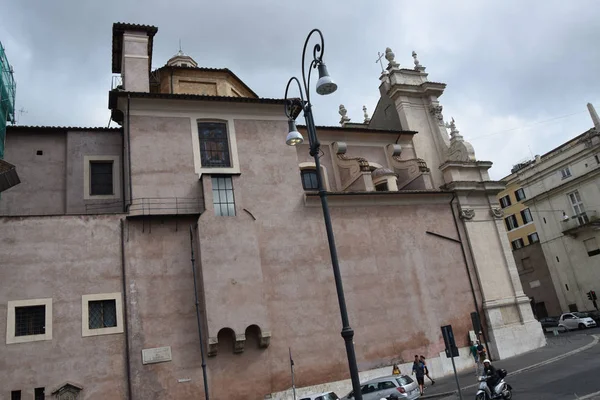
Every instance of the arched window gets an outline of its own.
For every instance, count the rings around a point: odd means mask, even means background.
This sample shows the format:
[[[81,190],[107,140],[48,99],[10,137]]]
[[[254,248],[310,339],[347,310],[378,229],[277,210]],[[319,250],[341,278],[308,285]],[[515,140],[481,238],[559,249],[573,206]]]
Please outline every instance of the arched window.
[[[302,183],[304,190],[318,190],[318,183],[316,169],[305,169],[301,170],[301,175]]]

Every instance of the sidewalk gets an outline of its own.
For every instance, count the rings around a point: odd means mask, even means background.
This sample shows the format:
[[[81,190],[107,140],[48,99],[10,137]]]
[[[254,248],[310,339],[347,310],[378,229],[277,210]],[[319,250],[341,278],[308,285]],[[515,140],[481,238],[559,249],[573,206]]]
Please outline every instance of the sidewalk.
[[[570,352],[592,343],[594,339],[591,335],[579,333],[571,332],[573,333],[562,334],[558,336],[546,336],[547,344],[545,347],[517,356],[503,360],[492,362],[496,368],[503,368],[507,370],[509,374],[532,365],[540,363]],[[450,398],[456,398],[451,392],[455,392],[457,388],[455,377],[453,375],[437,379],[434,378],[436,382],[432,387],[426,378],[426,387],[424,395],[421,399],[435,398],[439,399]],[[474,365],[472,371],[459,373],[458,377],[461,388],[476,384],[475,369]]]

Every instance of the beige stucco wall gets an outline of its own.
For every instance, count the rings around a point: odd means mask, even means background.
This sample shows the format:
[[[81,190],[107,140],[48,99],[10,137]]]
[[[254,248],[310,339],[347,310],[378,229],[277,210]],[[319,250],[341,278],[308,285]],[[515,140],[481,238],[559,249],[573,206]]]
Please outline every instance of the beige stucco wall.
[[[82,295],[90,294],[122,292],[119,216],[96,216],[92,217],[64,216],[60,217],[6,217],[0,219],[0,265],[1,269],[0,302],[0,331],[7,332],[7,301],[46,298],[51,298],[53,311],[52,326],[53,335],[52,340],[26,343],[6,344],[3,333],[0,345],[0,386],[5,396],[12,390],[22,390],[25,398],[33,398],[33,387],[46,387],[46,395],[68,381],[81,385],[85,399],[123,399],[126,395],[124,338],[123,334],[82,337]]]

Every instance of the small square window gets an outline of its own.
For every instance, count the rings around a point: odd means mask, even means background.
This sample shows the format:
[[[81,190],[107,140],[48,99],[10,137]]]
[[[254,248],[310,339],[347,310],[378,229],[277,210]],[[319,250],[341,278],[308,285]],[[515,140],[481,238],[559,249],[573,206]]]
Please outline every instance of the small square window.
[[[89,329],[98,329],[112,327],[117,327],[116,304],[116,300],[112,299],[108,300],[103,300],[91,301],[88,303],[89,309]]]
[[[523,189],[521,188],[516,191],[515,192],[515,197],[517,201],[521,201],[525,199],[526,199],[526,197]]]
[[[41,335],[45,333],[45,305],[34,305],[36,306],[15,307],[15,336]]]
[[[526,224],[532,222],[533,220],[531,213],[529,208],[523,210],[520,212],[524,224]]]
[[[235,207],[235,202],[232,181],[232,177],[228,176],[222,177],[224,176],[214,177],[213,175],[212,180],[213,203],[216,216],[236,216]]]
[[[29,300],[9,301],[7,307],[7,328],[6,343],[9,344],[48,340],[52,340],[52,299],[48,298],[46,299],[37,299]]]
[[[42,388],[35,388],[34,393],[34,400],[44,400],[45,398],[45,388],[41,387]]]
[[[388,184],[387,182],[383,182],[378,184],[375,186],[376,191],[388,191]]]
[[[598,245],[598,243],[595,237],[594,237],[584,240],[584,244],[588,255],[590,257],[600,254],[600,249]]]
[[[202,167],[213,168],[231,167],[228,133],[227,128],[227,124],[223,122],[198,122],[198,130],[200,149],[201,163]]]
[[[505,219],[505,223],[508,231],[510,231],[517,228],[519,226],[516,218],[515,215],[511,215],[506,218]]]
[[[524,242],[522,238],[518,238],[520,239],[513,240],[511,243],[513,250],[517,250],[523,247],[524,247]]]
[[[115,293],[110,293],[87,295],[82,295],[82,337],[110,334],[122,333],[124,327],[123,322],[121,293],[117,292]]]
[[[535,232],[529,235],[528,236],[529,243],[531,244],[539,242],[539,237],[537,233],[538,232]]]
[[[500,199],[501,208],[505,208],[511,205],[511,201],[509,195],[507,195],[501,198]]]
[[[21,390],[14,390],[12,391],[11,392],[11,400],[21,400]]]
[[[303,187],[304,190],[318,190],[318,185],[317,174],[315,169],[305,169],[301,171],[301,175]]]
[[[114,195],[113,178],[113,161],[90,161],[90,195],[94,196],[101,195]]]
[[[571,173],[570,168],[568,167],[566,167],[560,170],[560,172],[563,180],[564,179],[565,179],[572,176]]]
[[[596,154],[594,157],[597,164],[600,164],[600,155]]]

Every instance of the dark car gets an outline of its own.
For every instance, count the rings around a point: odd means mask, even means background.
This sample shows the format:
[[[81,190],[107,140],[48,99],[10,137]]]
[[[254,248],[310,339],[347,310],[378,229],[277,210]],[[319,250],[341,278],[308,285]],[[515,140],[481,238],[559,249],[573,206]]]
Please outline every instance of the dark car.
[[[542,318],[538,321],[540,322],[543,329],[550,328],[558,327],[559,318],[557,317],[544,317],[546,318]]]

